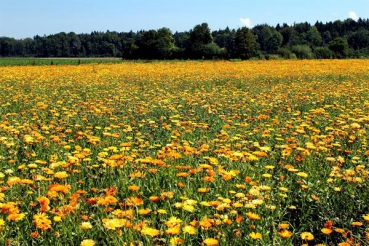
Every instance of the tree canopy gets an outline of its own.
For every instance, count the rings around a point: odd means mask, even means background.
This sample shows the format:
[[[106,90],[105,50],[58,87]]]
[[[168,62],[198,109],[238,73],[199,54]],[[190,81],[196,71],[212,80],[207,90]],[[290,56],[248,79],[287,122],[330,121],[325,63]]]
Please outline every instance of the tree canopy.
[[[246,28],[232,29],[227,28],[212,31],[207,23],[198,24],[188,31],[172,33],[170,29],[164,27],[157,30],[143,30],[135,32],[117,32],[113,31],[99,32],[94,31],[89,34],[77,34],[73,32],[68,33],[62,32],[56,34],[41,36],[37,35],[32,38],[20,39],[9,37],[0,37],[0,57],[121,57],[125,59],[238,59],[249,59],[254,57],[263,58],[269,58],[275,55],[285,58],[309,59],[314,58],[350,58],[369,57],[369,19],[359,19],[357,20],[348,19],[324,23],[318,21],[313,25],[306,22],[300,23],[276,25],[275,27],[265,24],[257,25],[250,29]]]

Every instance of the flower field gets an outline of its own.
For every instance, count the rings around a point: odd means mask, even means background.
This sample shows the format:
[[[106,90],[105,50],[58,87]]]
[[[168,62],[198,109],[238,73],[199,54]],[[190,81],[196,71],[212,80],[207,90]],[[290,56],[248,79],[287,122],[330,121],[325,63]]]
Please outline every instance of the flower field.
[[[190,62],[170,62],[68,65],[52,66],[18,66],[0,67],[0,243],[4,245],[298,245],[369,245],[369,60],[314,60],[308,61]]]

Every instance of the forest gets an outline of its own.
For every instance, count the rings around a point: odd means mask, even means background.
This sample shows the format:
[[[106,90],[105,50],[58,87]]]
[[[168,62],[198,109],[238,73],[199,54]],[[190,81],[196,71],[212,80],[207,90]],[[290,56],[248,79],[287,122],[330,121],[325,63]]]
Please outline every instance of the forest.
[[[245,27],[236,29],[227,28],[212,31],[207,23],[198,24],[188,31],[174,33],[169,29],[164,27],[157,30],[146,30],[124,32],[108,31],[77,34],[73,32],[68,33],[62,32],[55,34],[41,36],[37,35],[32,38],[18,39],[10,37],[0,37],[0,57],[120,57],[124,59],[160,60],[179,59],[275,59],[279,58],[292,59],[320,59],[369,58],[369,19],[360,19],[356,21],[352,19],[339,20],[323,23],[318,21],[313,25],[307,22],[271,26],[267,24],[259,24],[250,29]]]

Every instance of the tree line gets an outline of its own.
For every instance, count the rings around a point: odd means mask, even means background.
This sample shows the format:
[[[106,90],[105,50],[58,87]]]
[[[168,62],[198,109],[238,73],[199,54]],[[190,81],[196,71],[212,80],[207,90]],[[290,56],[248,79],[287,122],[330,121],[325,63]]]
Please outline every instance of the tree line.
[[[247,59],[255,58],[262,59],[272,59],[278,57],[289,59],[307,59],[352,58],[369,57],[369,19],[360,19],[356,21],[352,19],[340,20],[323,23],[318,21],[313,25],[306,22],[291,25],[285,24],[273,26],[265,24],[257,25],[250,29],[245,27],[236,29],[225,28],[224,30],[211,31],[207,23],[198,24],[188,31],[172,33],[169,28],[161,28],[157,30],[143,30],[135,32],[117,32],[113,31],[99,32],[95,31],[89,34],[81,34],[61,32],[57,34],[41,36],[37,35],[32,38],[16,39],[9,37],[0,37],[0,56],[5,57],[121,57],[125,59]]]

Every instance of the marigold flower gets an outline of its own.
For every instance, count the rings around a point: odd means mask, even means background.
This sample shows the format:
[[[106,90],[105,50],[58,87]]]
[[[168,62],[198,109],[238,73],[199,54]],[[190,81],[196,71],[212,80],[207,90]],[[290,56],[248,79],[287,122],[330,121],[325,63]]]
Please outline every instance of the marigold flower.
[[[46,230],[51,229],[51,220],[49,220],[47,215],[44,213],[38,213],[33,216],[33,220],[36,227],[37,228],[42,230]]]
[[[153,237],[160,235],[160,231],[156,229],[148,227],[144,227],[143,229],[142,227],[141,234],[143,235],[147,235]]]
[[[151,202],[156,202],[160,200],[160,197],[158,196],[150,196],[149,199]]]
[[[323,234],[328,235],[332,233],[333,232],[332,229],[326,228],[322,228],[321,231]]]
[[[353,226],[362,226],[363,224],[364,223],[360,222],[355,221],[350,224]]]
[[[250,212],[246,213],[246,214],[250,221],[251,220],[260,220],[260,216],[258,214]]]
[[[135,185],[132,185],[128,187],[128,190],[133,191],[137,191],[141,188],[140,187]]]
[[[300,235],[303,240],[307,240],[309,241],[314,239],[314,237],[312,233],[308,232],[302,232]]]
[[[249,235],[251,238],[255,240],[263,238],[262,237],[262,235],[258,232],[254,233],[256,232],[251,232]]]
[[[289,228],[289,224],[287,223],[281,223],[278,225],[279,229],[280,229],[284,230]]]
[[[24,213],[12,213],[8,215],[7,218],[8,221],[19,221],[24,219],[25,215]]]
[[[35,238],[39,238],[40,236],[41,235],[37,232],[31,232],[30,235],[30,237]]]
[[[171,227],[166,230],[165,233],[169,235],[176,235],[180,234],[181,230],[179,225],[176,226],[172,227]]]
[[[184,243],[184,240],[182,238],[176,237],[174,237],[170,239],[170,245],[180,245]]]
[[[54,216],[53,218],[54,222],[59,222],[63,219],[59,216]]]
[[[290,231],[286,230],[281,230],[283,231],[279,231],[278,233],[281,237],[285,239],[290,237],[294,234]]]
[[[66,171],[59,171],[61,172],[57,172],[54,174],[54,178],[61,179],[67,178],[69,176]]]
[[[362,216],[365,221],[369,223],[369,214],[364,215]]]
[[[215,246],[219,244],[219,241],[216,239],[212,238],[208,238],[204,240],[203,243],[207,246]]]
[[[187,226],[184,226],[182,230],[184,231],[182,232],[192,235],[197,234],[197,229],[193,226],[189,225],[185,225]]]
[[[90,222],[82,222],[80,226],[81,229],[83,230],[87,230],[92,228],[92,226]]]
[[[81,242],[80,246],[95,246],[95,242],[91,239],[86,239]]]

